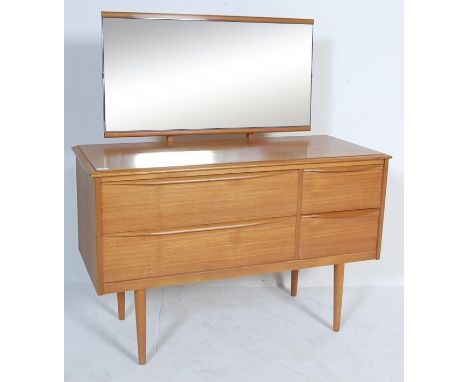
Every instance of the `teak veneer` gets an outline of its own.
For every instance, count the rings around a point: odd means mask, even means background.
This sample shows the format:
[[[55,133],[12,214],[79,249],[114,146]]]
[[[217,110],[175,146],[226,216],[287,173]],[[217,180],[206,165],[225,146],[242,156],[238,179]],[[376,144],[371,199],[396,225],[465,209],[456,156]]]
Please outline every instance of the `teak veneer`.
[[[291,271],[291,295],[296,296],[300,268],[334,265],[334,305],[333,330],[339,331],[343,288],[344,263],[379,259],[381,245],[388,163],[390,156],[328,136],[308,136],[221,141],[172,142],[168,145],[161,143],[139,143],[77,146],[73,148],[77,158],[76,164],[78,197],[79,250],[98,295],[117,292],[119,319],[125,319],[125,291],[134,291],[137,328],[139,363],[146,363],[146,289],[201,281],[271,272]]]

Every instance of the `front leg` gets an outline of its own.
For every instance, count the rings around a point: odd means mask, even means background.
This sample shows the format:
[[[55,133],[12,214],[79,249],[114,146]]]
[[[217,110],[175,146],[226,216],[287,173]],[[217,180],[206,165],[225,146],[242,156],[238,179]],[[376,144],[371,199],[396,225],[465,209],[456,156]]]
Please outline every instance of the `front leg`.
[[[344,264],[334,264],[334,301],[333,324],[333,330],[336,332],[340,330],[340,325],[342,302],[343,289],[344,271]]]
[[[146,364],[146,288],[141,290],[135,290],[134,293],[135,302],[136,320],[137,336],[138,350],[138,354],[139,364],[142,365]]]

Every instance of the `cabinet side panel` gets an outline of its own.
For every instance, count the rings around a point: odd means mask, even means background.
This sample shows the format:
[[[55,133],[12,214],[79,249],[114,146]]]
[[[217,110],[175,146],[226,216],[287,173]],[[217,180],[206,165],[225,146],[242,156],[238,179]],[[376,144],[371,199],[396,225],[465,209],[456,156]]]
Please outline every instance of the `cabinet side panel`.
[[[76,163],[77,197],[78,211],[78,224],[79,246],[79,250],[93,284],[99,295],[99,284],[97,266],[97,253],[96,230],[96,200],[94,180],[86,171],[81,163],[77,158]]]
[[[380,205],[380,212],[379,221],[378,236],[377,243],[376,260],[380,259],[381,246],[383,230],[383,226],[385,206],[386,192],[388,172],[389,159],[386,159],[384,163],[383,175],[382,182],[381,190]]]

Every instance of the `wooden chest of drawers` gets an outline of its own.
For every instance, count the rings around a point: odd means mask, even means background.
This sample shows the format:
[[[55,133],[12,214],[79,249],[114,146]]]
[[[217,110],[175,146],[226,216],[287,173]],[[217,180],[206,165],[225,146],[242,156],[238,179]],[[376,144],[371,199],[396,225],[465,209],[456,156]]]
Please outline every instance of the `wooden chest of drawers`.
[[[380,254],[386,183],[389,156],[327,136],[267,138],[250,142],[239,141],[177,143],[170,147],[157,143],[76,146],[79,229],[79,248],[89,274],[98,294],[118,292],[120,312],[125,290],[135,290],[137,312],[140,364],[145,362],[143,317],[145,288],[269,272],[292,270],[292,294],[296,294],[298,269],[326,265],[335,265],[335,305],[334,328],[338,330],[344,262],[378,259]]]

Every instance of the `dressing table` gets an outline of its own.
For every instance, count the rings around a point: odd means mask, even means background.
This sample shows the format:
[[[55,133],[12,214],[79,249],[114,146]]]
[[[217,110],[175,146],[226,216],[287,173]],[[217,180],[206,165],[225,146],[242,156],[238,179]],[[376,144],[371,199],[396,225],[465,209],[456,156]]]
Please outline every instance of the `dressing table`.
[[[138,143],[77,146],[73,148],[76,155],[79,225],[79,249],[97,294],[117,293],[119,318],[124,319],[125,291],[134,291],[138,338],[139,362],[144,365],[146,358],[146,289],[217,279],[273,272],[291,271],[291,295],[297,295],[298,269],[320,266],[334,265],[334,305],[333,330],[339,331],[344,269],[344,263],[379,259],[389,156],[328,136],[303,136],[244,140],[177,143],[168,146],[163,143]]]
[[[313,20],[227,16],[173,15],[102,12],[103,23],[105,96],[105,137],[165,136],[164,142],[98,144],[75,146],[78,214],[79,250],[97,294],[116,293],[119,319],[125,319],[125,291],[134,293],[139,364],[146,364],[146,289],[273,272],[291,271],[291,295],[296,296],[300,269],[321,266],[334,266],[334,297],[333,330],[339,331],[345,263],[380,259],[389,155],[325,135],[261,137],[255,133],[310,130],[312,35]],[[178,135],[244,133],[246,138],[175,140]],[[189,71],[182,68],[188,61]]]

